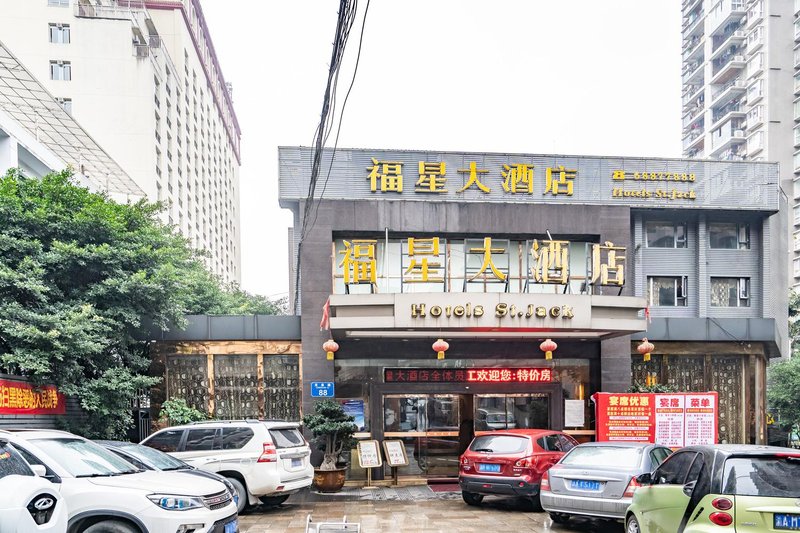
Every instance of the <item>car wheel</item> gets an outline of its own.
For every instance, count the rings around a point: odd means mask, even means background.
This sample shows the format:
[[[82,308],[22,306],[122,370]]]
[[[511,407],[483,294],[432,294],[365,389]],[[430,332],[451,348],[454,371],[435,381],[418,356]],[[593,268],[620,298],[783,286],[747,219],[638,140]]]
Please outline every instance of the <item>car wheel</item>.
[[[462,492],[462,497],[465,503],[469,505],[474,506],[480,505],[484,497],[484,496],[479,494],[468,492]]]
[[[236,492],[235,496],[238,498],[237,507],[237,513],[241,513],[245,510],[248,505],[248,495],[246,489],[244,485],[241,481],[236,478],[230,477],[225,478],[230,482],[233,486]]]
[[[543,507],[542,507],[540,498],[540,494],[537,494],[528,498],[527,501],[529,509],[534,512],[539,512],[543,511]]]
[[[549,515],[551,519],[554,523],[560,524],[564,524],[568,522],[569,520],[569,515],[561,513],[554,513],[550,512]]]
[[[626,533],[641,533],[640,527],[636,518],[632,513],[627,520],[626,527]]]
[[[272,507],[276,507],[280,505],[288,499],[290,495],[283,495],[279,496],[262,496],[258,499],[266,506]]]
[[[138,529],[133,527],[126,523],[114,520],[115,521],[104,521],[96,523],[83,530],[83,533],[140,533]]]

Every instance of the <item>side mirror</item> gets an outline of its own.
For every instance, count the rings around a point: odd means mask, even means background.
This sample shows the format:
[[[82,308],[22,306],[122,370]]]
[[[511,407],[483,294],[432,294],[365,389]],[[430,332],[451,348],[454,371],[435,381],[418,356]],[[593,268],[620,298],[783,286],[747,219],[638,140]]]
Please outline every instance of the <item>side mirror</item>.
[[[696,485],[697,481],[693,481],[686,483],[683,487],[683,492],[687,497],[691,497],[694,489]]]
[[[33,464],[35,465],[30,465],[32,470],[37,476],[42,477],[46,477],[47,473],[46,468],[44,465],[38,464]]]
[[[635,477],[635,481],[641,485],[650,485],[652,482],[652,474],[650,473],[644,473],[639,475]]]

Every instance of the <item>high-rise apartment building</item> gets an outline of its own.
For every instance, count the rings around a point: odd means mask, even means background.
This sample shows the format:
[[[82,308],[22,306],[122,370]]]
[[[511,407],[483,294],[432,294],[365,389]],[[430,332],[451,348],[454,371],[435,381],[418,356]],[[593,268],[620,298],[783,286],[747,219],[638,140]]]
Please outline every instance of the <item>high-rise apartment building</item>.
[[[207,266],[225,281],[241,280],[239,198],[240,130],[233,107],[230,87],[224,80],[198,0],[125,1],[121,0],[3,0],[0,33],[6,45],[57,100],[96,140],[152,200],[161,200],[167,207],[164,219],[178,228],[196,248],[208,251]]]
[[[794,288],[800,287],[800,180],[800,145],[800,121],[800,69],[800,23],[797,16],[800,9],[800,0],[684,0],[682,4],[683,68],[682,72],[683,134],[683,155],[690,158],[732,160],[777,161],[780,165],[781,186],[793,208],[791,256]],[[757,194],[758,184],[753,184],[753,189],[741,194]]]

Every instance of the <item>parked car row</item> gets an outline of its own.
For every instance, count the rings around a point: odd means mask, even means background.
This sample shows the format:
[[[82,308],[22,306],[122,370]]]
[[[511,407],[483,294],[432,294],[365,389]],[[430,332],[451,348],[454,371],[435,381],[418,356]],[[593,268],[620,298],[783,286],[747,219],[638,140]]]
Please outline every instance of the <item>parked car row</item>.
[[[534,510],[546,510],[555,523],[566,523],[573,516],[616,520],[624,523],[626,533],[702,533],[734,531],[744,533],[784,531],[800,531],[800,451],[787,448],[747,445],[689,446],[676,451],[656,444],[618,441],[577,444],[571,437],[556,431],[514,429],[476,436],[460,459],[459,481],[464,501],[469,505],[479,505],[486,495],[504,495],[526,499]]]
[[[169,428],[155,433],[141,444],[113,441],[92,441],[66,432],[46,430],[0,430],[0,526],[0,532],[101,533],[238,533],[238,513],[253,504],[279,505],[293,493],[310,485],[313,479],[309,447],[296,424],[284,422],[231,421],[227,422],[207,422]]]

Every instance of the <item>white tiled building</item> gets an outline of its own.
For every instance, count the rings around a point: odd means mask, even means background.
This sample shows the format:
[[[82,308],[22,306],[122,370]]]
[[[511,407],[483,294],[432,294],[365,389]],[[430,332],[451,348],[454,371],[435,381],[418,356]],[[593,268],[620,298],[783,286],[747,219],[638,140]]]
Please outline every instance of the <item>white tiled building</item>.
[[[240,133],[229,89],[224,80],[198,0],[122,1],[118,0],[3,0],[0,35],[7,46],[45,87],[140,186],[151,200],[162,200],[168,206],[164,219],[178,227],[194,246],[209,251],[208,267],[226,281],[240,281],[239,147]]]
[[[685,157],[705,159],[776,161],[780,163],[781,185],[794,209],[791,254],[793,266],[792,285],[800,287],[800,184],[800,132],[800,103],[800,23],[797,16],[800,9],[800,0],[684,0],[682,4],[683,24],[682,76],[683,130],[683,153]]]

